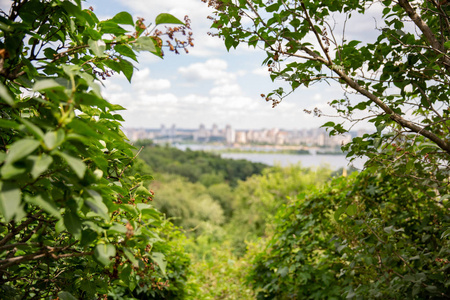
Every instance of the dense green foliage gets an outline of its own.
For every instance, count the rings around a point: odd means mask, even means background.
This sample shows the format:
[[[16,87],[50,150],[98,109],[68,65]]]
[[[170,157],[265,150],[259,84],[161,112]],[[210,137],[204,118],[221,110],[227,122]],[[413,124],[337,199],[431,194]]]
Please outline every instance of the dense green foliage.
[[[236,253],[243,254],[246,248],[246,242],[254,240],[265,235],[268,229],[270,229],[274,216],[280,208],[299,193],[308,191],[316,187],[320,187],[324,182],[330,178],[331,171],[326,168],[316,168],[318,169],[305,168],[298,165],[284,168],[276,167],[264,170],[262,175],[250,177],[246,182],[241,182],[235,190],[235,195],[233,203],[233,215],[227,227],[231,239]]]
[[[127,59],[136,60],[136,51],[148,51],[161,57],[160,38],[152,35],[141,20],[134,21],[129,13],[121,12],[109,20],[99,21],[93,11],[82,9],[81,1],[58,1],[17,0],[11,2],[11,11],[0,14],[0,136],[0,288],[1,296],[10,299],[96,299],[107,296],[118,297],[122,294],[143,294],[145,299],[184,294],[189,259],[181,248],[176,248],[180,235],[150,203],[152,195],[142,183],[150,177],[141,175],[129,176],[126,171],[134,162],[134,152],[120,129],[122,117],[116,112],[124,108],[109,103],[100,93],[99,79],[109,77],[113,72],[121,73],[131,80],[134,67]],[[160,14],[155,21],[155,26],[164,23],[184,24],[169,14]],[[125,30],[121,25],[128,25],[132,32]]]
[[[153,172],[175,174],[185,177],[192,182],[200,182],[205,185],[208,186],[226,181],[235,186],[239,180],[244,180],[254,174],[260,174],[263,169],[268,166],[261,163],[254,163],[244,160],[222,159],[219,155],[202,151],[193,151],[189,149],[185,151],[167,146],[163,147],[155,145],[148,141],[137,141],[136,147],[144,147],[138,156],[148,164],[151,168]]]
[[[279,211],[275,222],[276,226],[274,235],[267,241],[264,249],[257,249],[252,252],[254,266],[248,280],[258,293],[258,299],[340,299],[342,295],[348,299],[428,299],[448,298],[450,291],[449,261],[450,251],[449,231],[445,232],[450,222],[448,200],[442,203],[438,202],[432,195],[431,189],[418,190],[413,187],[401,187],[408,184],[408,180],[387,174],[377,174],[367,171],[360,174],[353,174],[350,178],[341,177],[335,179],[322,189],[301,194]]]
[[[184,179],[182,176],[157,176],[157,178],[163,181],[156,181],[151,185],[155,190],[154,204],[159,210],[167,215],[171,219],[174,224],[180,225],[187,230],[196,228],[196,232],[200,232],[204,230],[204,226],[219,226],[225,222],[225,218],[223,210],[220,203],[213,198],[209,193],[209,189],[200,183],[192,183]]]
[[[192,277],[192,284],[199,286],[199,292],[196,299],[201,300],[223,299],[238,300],[246,300],[255,299],[254,292],[250,286],[246,286],[244,280],[250,265],[249,261],[237,258],[232,252],[232,247],[227,243],[222,243],[208,246],[208,254],[212,257],[208,259],[193,260],[196,262],[193,266],[193,271],[196,275]]]
[[[374,124],[374,132],[357,138],[343,148],[350,158],[365,155],[368,159],[363,174],[335,180],[322,190],[306,192],[279,210],[274,229],[264,231],[269,237],[262,251],[258,245],[247,255],[256,257],[249,280],[261,299],[322,299],[326,298],[391,299],[417,299],[448,298],[450,285],[448,274],[449,241],[450,127],[449,115],[450,57],[450,4],[446,1],[389,1],[363,1],[217,0],[205,1],[216,10],[212,25],[229,49],[243,43],[263,49],[267,56],[263,63],[267,65],[271,78],[286,81],[290,86],[290,92],[280,88],[262,97],[275,106],[297,88],[323,81],[340,86],[346,91],[342,99],[330,99],[330,104],[347,123],[326,122],[331,135],[347,132],[345,125],[364,120]],[[358,14],[372,14],[381,19],[365,41],[355,40],[346,30]],[[323,113],[317,108],[314,113],[319,116]]]
[[[204,0],[216,10],[212,26],[223,39],[228,50],[243,43],[255,47],[260,47],[268,56],[263,62],[268,68],[271,78],[284,81],[290,85],[291,91],[286,91],[280,88],[263,97],[275,105],[299,87],[325,81],[346,91],[342,99],[329,99],[331,105],[346,123],[327,122],[324,126],[330,129],[332,135],[347,132],[346,125],[363,120],[373,124],[377,131],[355,139],[344,148],[350,157],[365,155],[374,160],[379,160],[379,153],[386,153],[398,163],[392,166],[402,176],[421,164],[430,170],[442,189],[448,189],[447,184],[439,184],[449,176],[450,138],[449,108],[450,64],[450,4],[446,1],[424,0],[420,1],[392,0],[377,1],[367,0],[325,1],[265,0]],[[373,30],[366,29],[367,40],[359,41],[345,30],[351,26],[358,26],[362,18],[354,19],[361,14],[371,14],[380,21],[373,21]],[[383,160],[380,166],[389,164],[389,160]],[[316,108],[315,113],[320,116],[322,112]],[[395,148],[395,152],[389,151],[391,146]],[[426,180],[426,176],[421,176],[420,180]]]

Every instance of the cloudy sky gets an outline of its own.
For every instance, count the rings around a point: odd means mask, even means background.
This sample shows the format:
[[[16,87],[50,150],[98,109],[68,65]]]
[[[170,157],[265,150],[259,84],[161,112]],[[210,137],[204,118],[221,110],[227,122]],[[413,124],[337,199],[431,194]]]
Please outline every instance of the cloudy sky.
[[[227,123],[238,129],[276,128],[287,129],[311,128],[318,127],[328,120],[324,118],[318,118],[304,113],[304,109],[312,110],[316,107],[329,112],[327,102],[342,96],[342,90],[337,86],[330,86],[324,83],[307,88],[300,88],[275,108],[261,98],[260,94],[266,94],[279,86],[280,82],[272,83],[266,68],[261,65],[265,57],[264,53],[258,49],[249,48],[243,45],[234,50],[226,51],[223,41],[216,37],[212,37],[207,34],[211,21],[206,18],[212,11],[200,0],[173,0],[153,1],[131,0],[89,0],[84,3],[85,8],[92,6],[99,19],[107,19],[122,11],[127,11],[135,17],[143,17],[147,25],[160,13],[170,13],[181,19],[187,14],[191,19],[195,46],[189,49],[189,54],[176,55],[167,51],[164,60],[145,52],[139,55],[137,67],[131,85],[122,75],[116,75],[105,81],[104,95],[110,102],[120,104],[127,109],[123,114],[125,121],[124,127],[141,128],[157,128],[163,124],[167,126],[175,125],[182,128],[197,128],[201,123],[210,128],[214,123],[223,128]],[[358,26],[348,28],[357,36],[365,33],[365,27],[373,28],[374,22],[367,19]],[[0,0],[3,6],[10,1]]]

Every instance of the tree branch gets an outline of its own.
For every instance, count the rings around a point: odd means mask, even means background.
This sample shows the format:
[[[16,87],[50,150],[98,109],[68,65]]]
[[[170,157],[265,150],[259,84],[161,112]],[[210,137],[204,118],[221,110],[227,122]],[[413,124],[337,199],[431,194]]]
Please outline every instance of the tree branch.
[[[445,47],[439,42],[434,34],[428,25],[422,19],[416,12],[407,0],[398,0],[399,5],[403,8],[410,18],[416,25],[421,31],[425,37],[428,43],[437,51],[441,53],[446,53]],[[448,57],[444,57],[441,59],[446,66],[446,70],[450,72],[450,60]]]
[[[371,100],[378,106],[387,114],[389,115],[390,119],[394,121],[403,127],[409,128],[411,130],[429,139],[438,145],[442,149],[450,155],[450,144],[445,141],[433,133],[417,125],[412,122],[405,119],[401,116],[393,111],[389,106],[376,96],[367,90],[362,87],[356,82],[346,74],[342,71],[332,67],[334,66],[326,65],[334,72],[351,87],[358,92]]]
[[[0,242],[0,246],[2,246],[4,245],[10,240],[18,233],[28,226],[30,224],[41,214],[42,214],[42,210],[40,210],[40,211],[33,215],[29,217],[26,221],[22,222],[19,226],[15,228],[4,237]]]
[[[79,252],[73,249],[67,249],[73,251],[72,253],[66,253],[57,255],[53,253],[60,251],[63,248],[57,247],[59,248],[55,248],[47,247],[51,250],[43,249],[35,253],[0,260],[0,270],[5,269],[13,265],[17,265],[24,261],[38,260],[43,258],[47,256],[51,256],[55,260],[72,257],[88,256],[93,254],[93,251],[85,252]]]

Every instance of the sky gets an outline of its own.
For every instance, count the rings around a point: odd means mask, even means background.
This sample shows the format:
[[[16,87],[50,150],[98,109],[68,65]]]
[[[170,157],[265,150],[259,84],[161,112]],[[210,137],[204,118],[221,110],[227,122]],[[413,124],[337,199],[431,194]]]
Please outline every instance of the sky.
[[[179,128],[198,128],[201,123],[210,128],[216,123],[221,129],[228,124],[237,129],[252,129],[271,128],[290,129],[317,128],[330,119],[323,117],[319,118],[305,113],[303,109],[312,110],[316,107],[330,114],[334,113],[327,104],[331,100],[342,97],[344,91],[337,85],[331,86],[325,83],[298,89],[274,109],[270,103],[263,100],[260,95],[266,94],[279,87],[282,82],[272,82],[266,67],[261,65],[266,56],[262,50],[250,48],[243,44],[235,50],[227,51],[222,40],[207,34],[211,23],[207,18],[213,11],[200,0],[175,0],[153,1],[131,0],[90,0],[83,3],[86,8],[91,6],[100,20],[107,19],[122,11],[130,12],[134,18],[143,17],[148,25],[160,13],[170,13],[182,20],[186,14],[191,20],[195,46],[189,49],[189,53],[177,55],[166,50],[164,60],[149,53],[140,53],[131,84],[127,81],[123,75],[117,74],[104,81],[103,95],[112,103],[123,105],[127,109],[121,113],[125,120],[124,128],[157,128],[162,125],[169,126],[175,125]],[[366,29],[374,27],[374,21],[365,16],[355,27],[348,26],[348,31],[357,38],[366,35]],[[12,1],[0,0],[2,9]]]

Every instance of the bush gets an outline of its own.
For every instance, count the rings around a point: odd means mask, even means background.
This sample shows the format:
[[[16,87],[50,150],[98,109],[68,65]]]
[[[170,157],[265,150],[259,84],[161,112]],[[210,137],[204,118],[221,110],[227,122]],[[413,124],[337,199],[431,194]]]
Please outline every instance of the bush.
[[[448,228],[450,220],[448,213],[448,201],[444,204],[439,202],[432,188],[419,190],[409,187],[408,181],[404,178],[378,174],[367,171],[360,174],[353,173],[349,178],[342,177],[336,178],[324,188],[313,193],[301,194],[280,210],[275,221],[276,226],[274,235],[269,239],[263,251],[256,249],[250,254],[255,256],[249,282],[258,292],[258,299],[339,299],[343,295],[349,299],[430,299],[443,298],[450,293],[449,260],[450,248]]]

